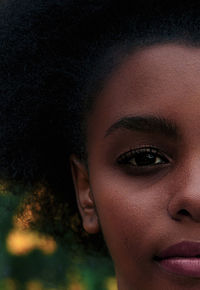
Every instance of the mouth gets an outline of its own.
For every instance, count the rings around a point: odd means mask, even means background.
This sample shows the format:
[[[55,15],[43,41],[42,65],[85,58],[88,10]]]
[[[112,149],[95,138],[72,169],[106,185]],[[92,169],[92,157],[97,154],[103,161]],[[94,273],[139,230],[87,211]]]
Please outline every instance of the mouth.
[[[183,242],[173,245],[159,253],[158,255],[154,257],[154,260],[158,263],[160,267],[168,272],[175,274],[182,275],[190,277],[196,277],[200,278],[200,243],[196,242],[183,241]]]

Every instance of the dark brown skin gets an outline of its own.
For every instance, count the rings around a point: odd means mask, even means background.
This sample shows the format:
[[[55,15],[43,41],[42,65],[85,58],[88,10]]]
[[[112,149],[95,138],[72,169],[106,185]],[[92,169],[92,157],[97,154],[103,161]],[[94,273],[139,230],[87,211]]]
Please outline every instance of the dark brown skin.
[[[94,109],[88,120],[88,131],[89,175],[83,164],[72,154],[71,159],[72,170],[79,209],[82,216],[84,230],[92,234],[102,230],[111,255],[114,262],[119,290],[167,290],[200,289],[200,278],[196,278],[173,274],[162,269],[153,258],[160,252],[171,245],[184,241],[200,241],[200,70],[200,49],[179,44],[173,43],[156,45],[139,50],[126,58],[107,81],[103,90],[97,98]],[[123,128],[118,125],[108,131],[111,126],[121,118],[141,116],[148,119],[148,124],[138,118],[133,119],[137,124]],[[155,148],[154,157],[149,163],[141,165],[141,156],[145,154],[140,148],[151,147]],[[124,153],[136,149],[140,153],[139,157],[129,155],[123,164],[117,162],[117,158]],[[160,123],[160,118],[170,123],[167,127]]]

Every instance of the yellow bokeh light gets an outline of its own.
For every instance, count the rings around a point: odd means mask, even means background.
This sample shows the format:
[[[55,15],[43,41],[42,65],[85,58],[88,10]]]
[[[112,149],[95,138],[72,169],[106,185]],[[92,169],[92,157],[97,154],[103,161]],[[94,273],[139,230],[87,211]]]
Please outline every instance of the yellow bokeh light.
[[[35,249],[39,249],[45,254],[53,254],[57,248],[56,242],[51,238],[49,237],[44,236],[40,236],[37,232],[28,231],[23,231],[19,229],[13,229],[8,235],[6,243],[8,251],[12,254],[17,255],[22,255],[27,254],[33,250]]]
[[[41,250],[45,254],[52,254],[57,250],[57,245],[53,238],[42,235],[37,232],[30,229],[30,223],[35,220],[32,210],[32,204],[27,203],[23,210],[22,214],[14,216],[13,221],[14,228],[10,232],[7,237],[6,244],[9,252],[14,255],[24,255],[30,253],[32,250],[37,249]],[[40,197],[44,192],[44,188],[40,188],[37,193]],[[34,205],[37,210],[41,210],[39,203],[36,202]]]
[[[29,290],[43,290],[44,289],[41,282],[34,280],[33,281],[29,281],[26,286],[26,289]]]
[[[107,290],[117,290],[117,284],[116,279],[117,278],[111,277],[107,279],[106,282],[106,286]]]
[[[73,283],[69,286],[68,290],[85,290],[85,288],[79,283]]]
[[[57,247],[56,242],[51,238],[42,238],[38,240],[38,244],[37,245],[38,249],[40,249],[42,251],[44,251],[42,252],[46,254],[50,254],[54,253]]]
[[[14,280],[10,278],[8,278],[3,281],[5,284],[6,290],[17,290],[17,288],[16,284]]]

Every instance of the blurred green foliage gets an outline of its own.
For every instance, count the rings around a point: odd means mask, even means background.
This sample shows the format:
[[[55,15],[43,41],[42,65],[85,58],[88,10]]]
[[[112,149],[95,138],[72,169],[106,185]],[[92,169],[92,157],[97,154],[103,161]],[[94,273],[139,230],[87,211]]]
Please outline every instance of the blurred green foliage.
[[[109,277],[114,277],[114,272],[112,262],[107,258],[103,257],[87,256],[80,253],[72,253],[67,244],[65,248],[58,245],[56,247],[51,253],[46,253],[40,249],[34,248],[26,252],[26,251],[20,254],[13,253],[8,247],[8,238],[13,229],[13,217],[15,216],[17,209],[22,201],[22,196],[15,195],[2,190],[2,194],[0,191],[0,249],[0,290],[47,290],[59,289],[80,290],[113,290],[117,288],[108,287],[106,283]],[[17,242],[17,238],[13,238],[11,245]]]

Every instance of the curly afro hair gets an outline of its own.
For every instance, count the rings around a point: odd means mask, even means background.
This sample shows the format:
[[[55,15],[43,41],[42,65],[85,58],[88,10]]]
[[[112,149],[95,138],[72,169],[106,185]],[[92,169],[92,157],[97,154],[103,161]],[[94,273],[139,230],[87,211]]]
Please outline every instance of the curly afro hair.
[[[161,42],[183,42],[189,45],[199,45],[200,35],[200,5],[192,1],[185,2],[179,1],[174,2],[153,0],[141,1],[81,0],[3,0],[0,5],[0,146],[0,179],[11,185],[20,184],[32,192],[27,202],[31,203],[37,217],[37,222],[34,226],[44,232],[49,233],[61,241],[66,241],[72,232],[77,240],[89,249],[106,249],[101,233],[96,235],[89,235],[82,229],[80,217],[76,203],[69,162],[69,155],[75,152],[87,165],[87,137],[85,133],[87,124],[87,117],[95,100],[95,96],[105,83],[107,77],[123,58],[127,54],[136,47],[141,47]]]

